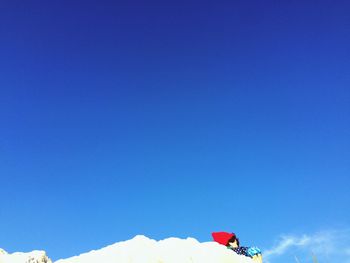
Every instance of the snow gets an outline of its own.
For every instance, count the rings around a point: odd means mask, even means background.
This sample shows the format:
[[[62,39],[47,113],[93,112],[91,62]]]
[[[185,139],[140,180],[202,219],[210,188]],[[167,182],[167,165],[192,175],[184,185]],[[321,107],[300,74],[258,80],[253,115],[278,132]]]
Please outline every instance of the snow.
[[[157,241],[144,236],[139,235],[130,240],[119,242],[101,249],[93,251],[69,258],[56,261],[55,263],[143,263],[255,263],[252,259],[242,256],[236,254],[225,247],[214,242],[207,242],[201,243],[193,238],[182,239],[176,238],[168,238],[163,240]],[[28,253],[0,254],[0,263],[52,263],[46,256],[45,252],[41,251],[35,251]],[[32,261],[27,260],[32,257]],[[45,257],[47,261],[43,261]]]
[[[0,249],[0,263],[52,263],[52,262],[47,256],[45,252],[46,251],[40,251],[36,250],[28,253],[24,253],[18,252],[12,254],[8,254],[7,252],[2,249]]]

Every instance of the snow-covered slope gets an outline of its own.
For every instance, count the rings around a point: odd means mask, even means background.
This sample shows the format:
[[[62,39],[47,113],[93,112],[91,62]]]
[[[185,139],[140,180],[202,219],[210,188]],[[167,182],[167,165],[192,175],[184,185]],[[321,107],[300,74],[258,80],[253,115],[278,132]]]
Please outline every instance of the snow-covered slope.
[[[54,263],[96,263],[100,262],[107,263],[250,263],[254,262],[249,258],[242,256],[240,256],[225,248],[225,247],[213,242],[200,243],[196,240],[192,238],[184,239],[174,238],[170,238],[163,240],[157,242],[144,236],[137,236],[134,238],[124,242],[120,242],[96,251],[93,251],[74,257],[58,261]]]
[[[209,242],[201,243],[192,238],[183,239],[175,238],[170,238],[160,241],[156,241],[143,236],[137,236],[130,240],[116,243],[99,250],[95,250],[73,257],[56,261],[55,263],[255,263],[249,258],[238,255],[221,245],[214,242]],[[10,255],[8,254],[0,255],[0,263],[51,263],[51,261],[28,261],[28,256],[32,253],[20,253],[21,257],[16,257],[16,253]]]
[[[0,263],[52,263],[52,262],[47,256],[45,252],[46,251],[34,251],[27,253],[23,253],[17,252],[12,254],[8,254],[7,252],[2,249],[0,249]]]

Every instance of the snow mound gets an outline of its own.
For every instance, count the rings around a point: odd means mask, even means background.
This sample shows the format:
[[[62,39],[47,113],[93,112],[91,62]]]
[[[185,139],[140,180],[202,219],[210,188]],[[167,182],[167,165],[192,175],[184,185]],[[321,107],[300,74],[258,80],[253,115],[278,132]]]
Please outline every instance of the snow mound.
[[[190,238],[185,239],[173,238],[164,239],[157,242],[144,236],[137,236],[130,240],[116,243],[116,244],[94,251],[70,258],[56,261],[55,263],[134,263],[253,263],[254,261],[247,257],[238,255],[229,250],[225,247],[214,242],[199,243],[196,239]]]
[[[0,263],[52,263],[52,262],[47,256],[45,252],[46,251],[34,251],[27,253],[23,253],[17,252],[12,254],[8,254],[5,250],[0,249]]]
[[[139,235],[130,240],[119,242],[101,249],[93,251],[69,258],[56,261],[55,263],[255,263],[252,259],[244,256],[238,255],[225,247],[215,242],[207,242],[201,243],[193,238],[182,239],[176,238],[169,238],[158,241]],[[0,250],[0,263],[52,263],[44,251],[33,251],[29,253],[18,253],[8,254],[5,250]]]

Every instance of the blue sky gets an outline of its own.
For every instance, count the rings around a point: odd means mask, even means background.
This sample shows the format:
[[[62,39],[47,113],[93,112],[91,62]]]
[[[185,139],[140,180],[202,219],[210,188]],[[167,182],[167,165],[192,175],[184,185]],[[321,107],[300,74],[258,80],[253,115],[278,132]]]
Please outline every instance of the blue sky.
[[[191,1],[29,1],[5,1],[0,4],[0,182],[0,246],[11,252],[44,249],[54,259],[63,258],[143,234],[155,239],[192,236],[201,241],[210,240],[212,231],[231,231],[237,233],[243,245],[257,245],[267,251],[271,251],[286,240],[299,240],[305,235],[311,238],[326,231],[348,233],[350,218],[349,205],[350,143],[350,49],[350,5],[345,1],[217,1],[203,3]],[[293,255],[271,258],[272,263],[295,262]],[[304,249],[311,249],[310,241]]]

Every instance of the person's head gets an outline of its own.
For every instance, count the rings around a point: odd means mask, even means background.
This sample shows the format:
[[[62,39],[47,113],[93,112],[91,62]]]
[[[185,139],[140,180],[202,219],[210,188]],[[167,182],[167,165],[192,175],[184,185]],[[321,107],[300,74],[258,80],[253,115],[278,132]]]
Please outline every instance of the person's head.
[[[235,234],[234,233],[224,232],[213,232],[212,234],[214,241],[215,241],[220,244],[226,246],[230,246],[233,248],[239,247],[239,241]]]
[[[227,245],[228,246],[229,246],[233,248],[236,248],[240,246],[239,241],[239,239],[234,235],[228,240]]]

